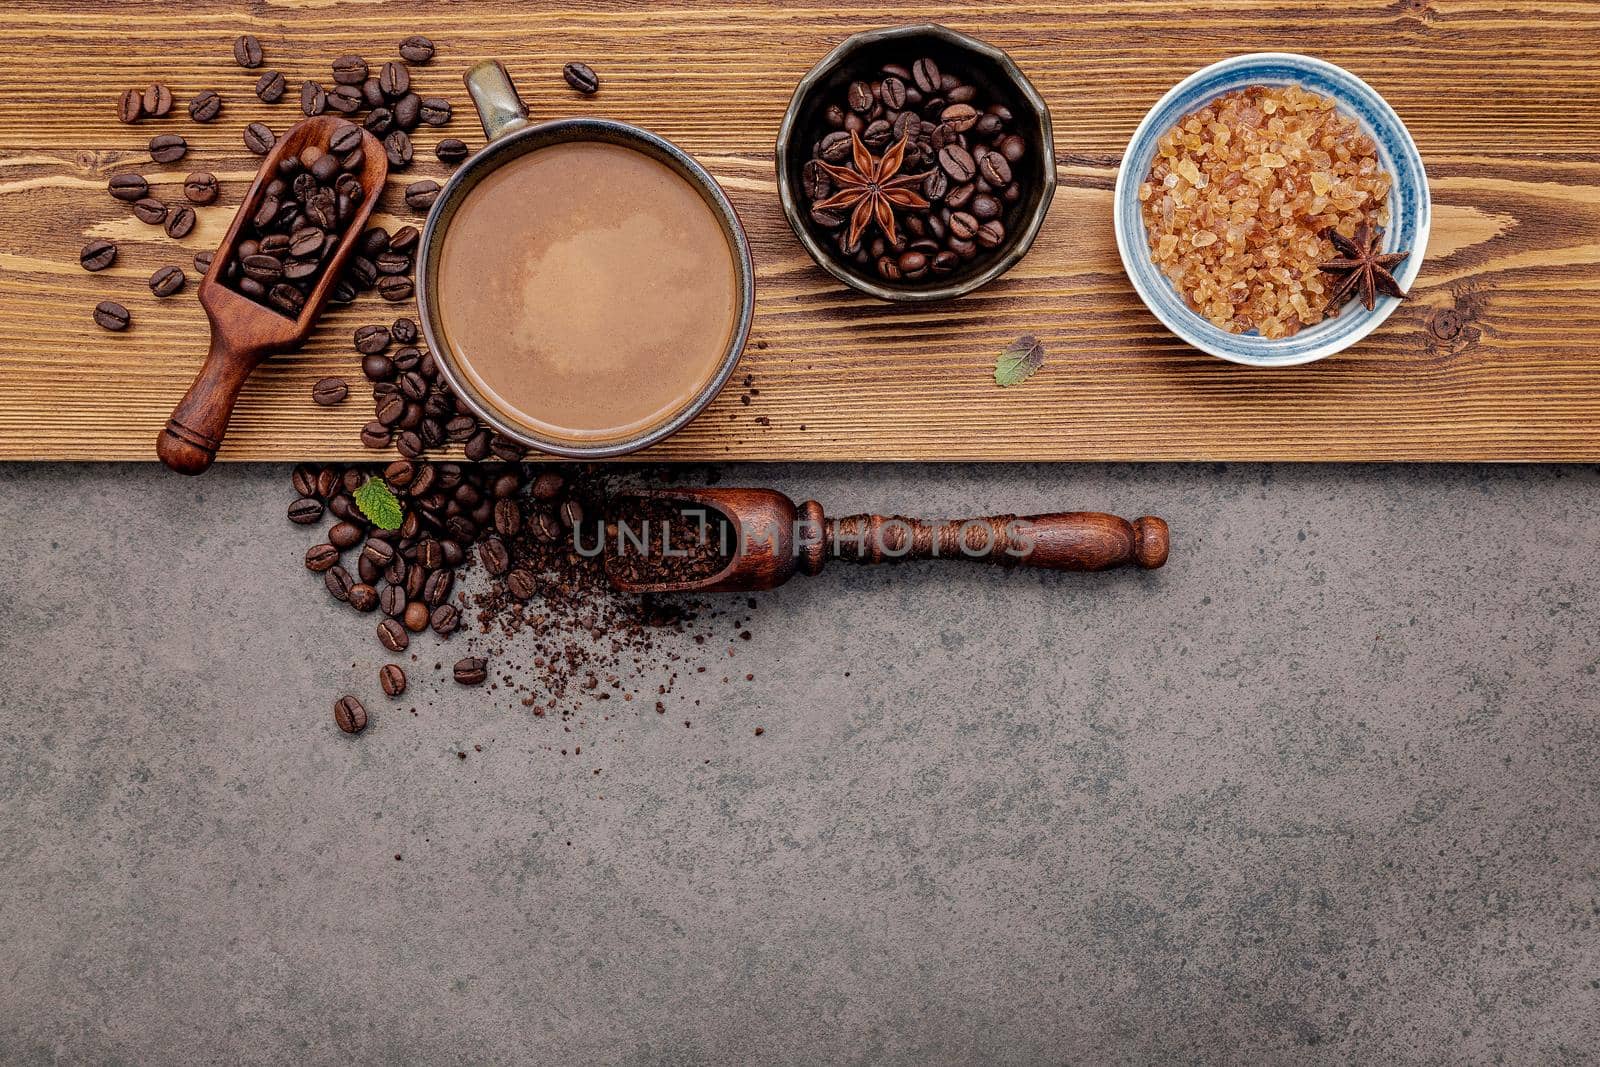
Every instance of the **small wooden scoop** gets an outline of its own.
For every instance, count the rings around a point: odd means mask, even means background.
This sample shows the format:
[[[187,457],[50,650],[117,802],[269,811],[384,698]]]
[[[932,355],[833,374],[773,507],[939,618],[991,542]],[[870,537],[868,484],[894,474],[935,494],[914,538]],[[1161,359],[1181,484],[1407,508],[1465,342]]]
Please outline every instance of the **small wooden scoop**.
[[[626,495],[703,505],[720,513],[732,527],[729,565],[708,578],[684,582],[638,582],[625,579],[608,566],[608,576],[615,586],[631,593],[764,591],[786,582],[797,570],[814,577],[830,559],[863,564],[908,560],[951,559],[1069,571],[1096,571],[1133,564],[1148,570],[1163,567],[1169,552],[1168,526],[1161,518],[1143,517],[1130,521],[1104,513],[1076,512],[1019,517],[1007,515],[937,522],[864,514],[828,519],[816,500],[797,505],[784,494],[767,489],[697,488],[635,491]]]
[[[196,475],[208,469],[222,444],[236,399],[246,378],[269,355],[297,348],[308,336],[378,202],[387,174],[387,161],[381,142],[363,130],[362,146],[365,162],[358,174],[364,194],[335,251],[297,318],[291,318],[228,287],[221,278],[247,223],[260,204],[266,186],[276,177],[278,161],[311,145],[325,148],[334,130],[350,123],[340,116],[321,116],[301,121],[285,133],[268,154],[199,287],[199,299],[211,323],[210,351],[190,388],[174,410],[157,441],[157,455],[171,470]]]

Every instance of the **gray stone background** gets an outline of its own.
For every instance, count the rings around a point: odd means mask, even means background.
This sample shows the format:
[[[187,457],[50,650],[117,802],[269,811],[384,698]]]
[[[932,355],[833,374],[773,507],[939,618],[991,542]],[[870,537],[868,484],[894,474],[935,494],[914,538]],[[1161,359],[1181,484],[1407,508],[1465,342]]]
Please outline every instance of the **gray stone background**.
[[[1593,468],[1154,466],[725,468],[723,484],[771,484],[829,507],[943,515],[1084,508],[1166,516],[1175,532],[1171,564],[1158,574],[1045,575],[946,565],[833,571],[762,596],[732,686],[713,671],[684,680],[693,726],[637,704],[569,733],[498,695],[412,670],[414,717],[376,694],[379,647],[300,565],[308,533],[285,522],[286,469],[224,466],[193,482],[145,466],[0,466],[0,1061],[8,1063],[1589,1063],[1600,1040],[1599,474]],[[374,725],[358,740],[337,734],[328,707],[347,688],[366,697]]]

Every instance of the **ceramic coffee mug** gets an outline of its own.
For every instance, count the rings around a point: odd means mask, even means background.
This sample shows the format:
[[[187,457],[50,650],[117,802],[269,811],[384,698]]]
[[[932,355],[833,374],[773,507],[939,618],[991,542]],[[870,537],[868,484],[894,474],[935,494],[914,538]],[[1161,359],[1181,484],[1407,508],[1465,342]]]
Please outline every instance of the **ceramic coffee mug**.
[[[693,158],[673,144],[645,130],[624,123],[594,119],[570,119],[533,124],[502,63],[487,60],[469,68],[464,79],[490,143],[460,167],[438,196],[423,230],[418,259],[418,301],[422,330],[442,373],[458,396],[492,429],[537,451],[574,459],[596,459],[623,455],[662,441],[690,421],[717,395],[734,371],[747,340],[754,310],[754,274],[748,241],[739,218],[718,184]],[[483,179],[509,162],[557,144],[577,141],[610,144],[636,151],[670,168],[700,194],[719,224],[730,250],[734,273],[736,316],[730,338],[713,375],[684,406],[658,423],[617,438],[579,440],[538,432],[500,407],[464,372],[461,357],[450,345],[440,315],[440,274],[446,233],[469,194]],[[605,380],[596,380],[595,389],[607,388]]]

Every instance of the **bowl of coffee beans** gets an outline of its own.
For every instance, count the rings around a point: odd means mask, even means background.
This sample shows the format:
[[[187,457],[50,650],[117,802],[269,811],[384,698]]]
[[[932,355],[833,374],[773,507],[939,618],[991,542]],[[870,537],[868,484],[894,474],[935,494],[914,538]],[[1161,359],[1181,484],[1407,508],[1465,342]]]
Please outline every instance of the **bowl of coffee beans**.
[[[941,301],[971,292],[1005,273],[1027,253],[1043,223],[1056,186],[1052,123],[1043,99],[1006,52],[940,25],[920,24],[869,31],[849,37],[825,57],[799,83],[779,133],[775,156],[780,199],[792,230],[816,263],[849,286],[884,300],[903,302]]]

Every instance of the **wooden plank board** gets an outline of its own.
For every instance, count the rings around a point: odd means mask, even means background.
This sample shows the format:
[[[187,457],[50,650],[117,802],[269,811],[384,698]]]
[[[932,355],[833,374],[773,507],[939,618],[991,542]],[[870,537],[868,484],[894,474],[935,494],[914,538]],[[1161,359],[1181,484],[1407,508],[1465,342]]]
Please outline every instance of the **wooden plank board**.
[[[1600,431],[1600,5],[1587,0],[1343,0],[1339,3],[1180,0],[819,6],[775,2],[594,4],[329,2],[225,4],[211,0],[70,4],[14,4],[0,61],[0,459],[143,459],[205,351],[205,321],[192,295],[158,303],[144,286],[152,269],[215,244],[254,167],[239,132],[252,119],[283,129],[298,117],[293,91],[279,106],[261,105],[230,53],[234,35],[253,31],[293,88],[345,52],[382,60],[406,32],[425,32],[439,44],[439,58],[416,74],[420,87],[457,103],[456,121],[419,137],[418,166],[393,178],[382,208],[392,222],[409,215],[399,195],[406,181],[444,174],[430,151],[437,135],[483,143],[458,79],[470,61],[496,56],[508,63],[536,118],[594,114],[642,124],[696,154],[728,190],[752,235],[758,270],[758,314],[741,376],[698,421],[648,456],[661,459],[952,460],[1598,460]],[[1271,48],[1311,52],[1348,67],[1380,89],[1407,122],[1429,166],[1435,207],[1432,241],[1414,299],[1356,349],[1314,366],[1276,372],[1237,368],[1182,347],[1142,308],[1122,273],[1113,241],[1109,198],[1119,154],[1145,109],[1182,75],[1225,55]],[[831,46],[858,28],[935,19],[1010,50],[1053,106],[1061,190],[1035,251],[998,285],[938,308],[894,308],[846,291],[810,263],[786,227],[776,201],[771,145],[795,81]],[[305,350],[259,370],[238,409],[223,459],[365,458],[356,430],[368,416],[363,391],[337,410],[312,406],[308,386],[324,374],[360,375],[347,339],[358,323],[391,319],[396,308],[371,297],[329,315]],[[111,173],[137,169],[170,195],[193,167],[215,170],[226,192],[180,249],[103,192]],[[1003,391],[992,384],[993,358],[1010,339],[1031,331],[1047,341],[1051,359],[1029,383]],[[174,117],[126,128],[114,120],[118,92],[161,80],[180,100]],[[80,270],[76,251],[96,235],[123,243],[119,265],[98,276]],[[558,78],[563,61],[590,61],[605,80],[599,97],[581,101]],[[190,139],[190,159],[166,167],[148,163],[145,140],[169,129]],[[135,328],[112,336],[91,325],[90,309],[108,295],[132,309]],[[225,95],[224,117],[208,126],[188,122],[181,105],[203,87]]]

